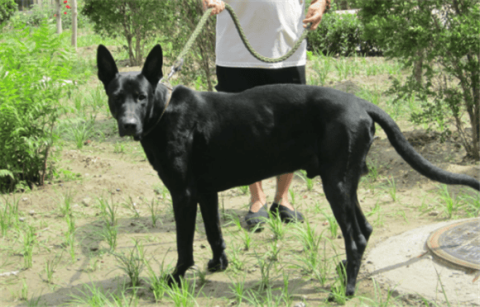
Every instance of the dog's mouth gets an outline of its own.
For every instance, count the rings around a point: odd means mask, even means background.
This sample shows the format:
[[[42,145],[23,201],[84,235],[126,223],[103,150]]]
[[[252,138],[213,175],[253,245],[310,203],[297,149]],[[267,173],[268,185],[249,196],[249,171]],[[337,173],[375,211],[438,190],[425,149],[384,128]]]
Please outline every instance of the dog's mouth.
[[[134,140],[139,141],[141,138],[142,132],[143,132],[141,128],[136,125],[133,126],[127,123],[128,124],[123,123],[119,123],[118,126],[119,136],[121,137],[125,137],[125,136],[129,137],[133,137]]]

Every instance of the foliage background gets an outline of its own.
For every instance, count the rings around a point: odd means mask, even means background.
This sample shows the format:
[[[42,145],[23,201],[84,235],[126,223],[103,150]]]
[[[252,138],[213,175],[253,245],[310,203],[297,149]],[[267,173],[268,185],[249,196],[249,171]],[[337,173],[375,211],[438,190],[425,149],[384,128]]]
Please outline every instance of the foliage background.
[[[13,16],[17,9],[17,6],[14,0],[0,0],[0,25],[7,21]]]
[[[357,0],[361,9],[358,14],[365,28],[364,38],[376,41],[384,49],[386,57],[400,59],[406,67],[412,67],[412,74],[405,80],[397,80],[391,92],[397,94],[397,101],[402,101],[415,94],[421,103],[421,111],[412,113],[411,120],[416,124],[427,123],[440,129],[446,134],[450,134],[449,123],[454,125],[469,156],[476,160],[480,160],[480,67],[479,63],[480,53],[480,0],[450,0],[412,1],[394,0],[390,1],[372,0]],[[464,128],[467,121],[473,129]]]
[[[54,130],[55,123],[64,110],[61,100],[67,95],[73,84],[72,80],[77,80],[83,77],[77,71],[74,75],[74,55],[70,49],[62,44],[63,37],[55,34],[55,29],[46,23],[42,23],[38,28],[24,27],[0,33],[0,123],[0,146],[1,150],[0,159],[0,190],[7,190],[31,188],[35,184],[42,185],[46,178],[52,175],[55,170],[53,160],[49,159],[55,146],[59,136]]]

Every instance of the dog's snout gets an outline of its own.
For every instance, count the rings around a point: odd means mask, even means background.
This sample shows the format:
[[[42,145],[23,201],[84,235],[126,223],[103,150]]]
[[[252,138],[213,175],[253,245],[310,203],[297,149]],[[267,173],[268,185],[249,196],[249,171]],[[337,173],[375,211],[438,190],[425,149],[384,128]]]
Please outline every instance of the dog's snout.
[[[127,134],[133,134],[135,133],[137,129],[138,121],[134,118],[127,118],[123,123],[123,127]]]

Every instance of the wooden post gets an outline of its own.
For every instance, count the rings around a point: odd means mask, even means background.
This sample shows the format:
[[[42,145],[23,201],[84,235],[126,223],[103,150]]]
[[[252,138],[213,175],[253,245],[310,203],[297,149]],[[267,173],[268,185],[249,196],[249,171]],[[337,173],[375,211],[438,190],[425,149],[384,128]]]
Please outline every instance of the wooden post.
[[[72,45],[76,50],[77,46],[77,0],[71,0],[72,8],[71,6],[72,14]]]
[[[56,0],[56,20],[57,30],[57,34],[61,34],[62,32],[62,27],[61,16],[62,12],[61,8],[62,8],[61,4],[61,0]]]

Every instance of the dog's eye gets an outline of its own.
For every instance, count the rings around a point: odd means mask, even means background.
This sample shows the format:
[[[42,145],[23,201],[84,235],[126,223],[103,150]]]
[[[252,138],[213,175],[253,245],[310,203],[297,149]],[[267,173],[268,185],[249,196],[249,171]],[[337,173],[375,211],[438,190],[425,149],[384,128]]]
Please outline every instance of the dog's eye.
[[[146,99],[146,96],[141,94],[138,96],[138,100],[142,101],[142,100]]]

